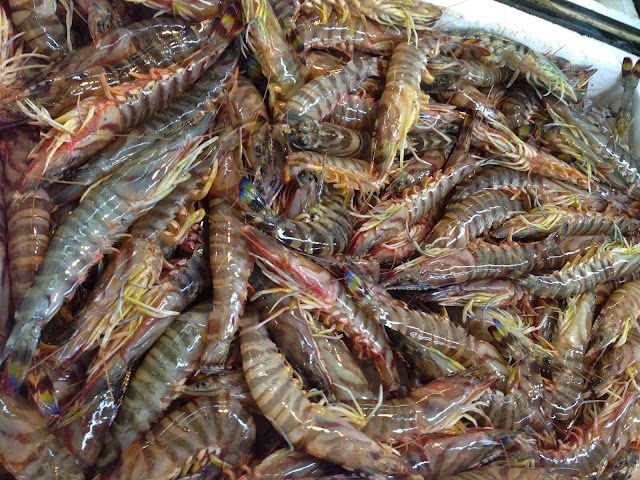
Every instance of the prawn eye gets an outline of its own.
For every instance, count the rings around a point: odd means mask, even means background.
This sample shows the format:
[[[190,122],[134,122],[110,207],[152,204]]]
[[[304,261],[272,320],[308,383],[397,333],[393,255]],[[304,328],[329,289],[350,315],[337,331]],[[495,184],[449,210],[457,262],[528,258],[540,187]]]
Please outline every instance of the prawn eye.
[[[239,187],[240,193],[240,198],[243,203],[248,206],[251,210],[256,211],[260,211],[266,208],[266,203],[263,197],[259,193],[256,189],[254,185],[250,182],[248,178],[244,177],[240,181]]]
[[[367,288],[364,284],[360,277],[359,278],[356,274],[349,270],[347,270],[345,274],[345,278],[346,284],[350,292],[360,298],[364,298],[368,297],[370,293]]]

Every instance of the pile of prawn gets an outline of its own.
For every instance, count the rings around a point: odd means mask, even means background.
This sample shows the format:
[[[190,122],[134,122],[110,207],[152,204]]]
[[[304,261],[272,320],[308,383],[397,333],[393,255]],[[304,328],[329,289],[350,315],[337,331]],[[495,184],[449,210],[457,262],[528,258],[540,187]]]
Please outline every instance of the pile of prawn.
[[[632,147],[631,102],[640,78],[640,63],[626,57],[622,65],[620,107],[593,106],[584,94],[595,69],[536,51],[518,41],[488,32],[451,30],[437,25],[442,10],[421,0],[74,0],[7,0],[0,11],[0,477],[26,479],[402,478],[449,479],[633,478],[640,455],[640,159]]]

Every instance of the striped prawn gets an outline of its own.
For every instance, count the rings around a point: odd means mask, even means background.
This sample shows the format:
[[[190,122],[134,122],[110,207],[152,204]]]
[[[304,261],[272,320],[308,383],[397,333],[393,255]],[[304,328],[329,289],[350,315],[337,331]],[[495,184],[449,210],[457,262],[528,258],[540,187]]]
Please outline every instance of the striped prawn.
[[[163,251],[170,247],[179,245],[192,225],[202,221],[205,212],[201,209],[192,209],[194,202],[204,196],[207,187],[216,175],[217,161],[205,152],[192,169],[190,178],[183,182],[132,225],[129,235],[121,243],[117,253],[107,265],[98,282],[89,296],[85,305],[74,318],[74,331],[70,337],[54,354],[53,361],[62,368],[66,367],[84,351],[93,349],[96,345],[105,346],[114,330],[133,312],[139,308],[144,311],[145,306],[139,303],[142,296],[158,283],[164,261]]]
[[[399,475],[413,479],[422,477],[414,472],[399,458],[328,409],[307,399],[292,377],[290,368],[266,333],[264,326],[258,326],[255,312],[248,312],[242,320],[240,338],[243,369],[252,395],[264,416],[270,420],[284,436],[292,447],[319,458],[329,460],[350,469],[356,469],[372,475]],[[270,382],[264,382],[265,375],[270,377]]]
[[[244,215],[262,230],[270,234],[284,244],[301,252],[313,255],[326,256],[341,253],[346,250],[352,231],[352,227],[348,210],[345,205],[345,198],[338,193],[329,191],[323,197],[323,203],[314,209],[313,216],[310,221],[292,220],[280,217],[268,207],[265,201],[245,176],[240,184],[240,199],[251,209]]]
[[[31,288],[27,292],[15,316],[16,322],[2,356],[6,363],[3,378],[4,387],[11,392],[18,390],[31,363],[42,329],[62,306],[64,300],[71,297],[80,283],[86,278],[90,269],[126,232],[135,219],[173,190],[177,184],[185,180],[189,170],[202,149],[206,148],[207,142],[202,143],[202,139],[190,142],[181,139],[172,142],[168,141],[144,157],[138,158],[136,162],[125,165],[104,182],[97,185],[86,194],[80,204],[57,231],[52,239],[44,261]],[[204,120],[194,130],[193,135],[202,135],[208,129],[208,123]],[[132,188],[136,184],[148,184],[147,188],[143,190]],[[109,213],[96,218],[98,212],[105,211]]]
[[[402,43],[395,47],[389,65],[385,86],[378,109],[379,115],[376,126],[372,148],[374,170],[382,186],[389,173],[388,170],[400,150],[400,162],[402,166],[404,153],[403,148],[410,127],[416,124],[420,110],[418,103],[418,94],[420,83],[420,73],[426,65],[428,57],[438,50],[439,40],[434,37],[426,37],[411,43]]]
[[[88,469],[98,460],[104,439],[119,407],[122,394],[128,380],[129,369],[161,336],[177,315],[166,315],[158,316],[158,312],[182,312],[200,295],[210,287],[210,271],[201,238],[191,257],[172,262],[172,267],[154,288],[147,290],[140,300],[148,309],[141,315],[136,311],[125,320],[121,329],[114,331],[111,341],[97,353],[88,369],[83,387],[61,411],[61,417],[56,427],[56,434],[84,468]]]
[[[213,110],[236,77],[235,70],[238,64],[239,49],[234,46],[229,46],[216,63],[201,76],[187,92],[182,94],[167,106],[129,130],[126,135],[114,138],[107,146],[101,149],[79,167],[63,176],[71,183],[55,194],[52,200],[57,207],[80,198],[90,185],[105,177],[121,164],[128,161],[155,142],[160,137],[167,137],[184,128],[206,115],[208,110]],[[80,144],[78,154],[83,160],[94,148],[83,152]],[[50,163],[57,163],[56,155],[63,153],[59,150],[53,153]],[[79,137],[83,135],[82,129],[78,133]],[[153,97],[153,89],[149,94]],[[60,162],[68,162],[62,158]],[[184,89],[177,86],[178,90]],[[79,157],[78,162],[83,161]],[[108,135],[107,131],[102,134]],[[74,154],[72,149],[71,158]]]
[[[236,19],[229,11],[219,22],[218,27],[220,36],[215,35],[210,49],[205,48],[180,64],[161,70],[150,76],[143,76],[138,80],[116,87],[110,88],[110,97],[90,97],[81,101],[77,108],[55,119],[39,110],[35,118],[47,120],[55,126],[41,141],[31,154],[32,159],[29,170],[24,175],[20,188],[42,181],[43,177],[48,179],[60,176],[63,172],[81,164],[91,155],[97,152],[115,138],[117,134],[126,131],[158,111],[187,89],[211,66],[226,47],[231,43]]]
[[[128,385],[126,393],[110,431],[110,435],[103,449],[102,456],[108,456],[107,452],[124,451],[153,427],[174,399],[179,396],[186,381],[197,368],[206,340],[206,332],[211,305],[204,303],[196,306],[175,319],[147,353]]]
[[[63,57],[71,48],[67,35],[67,28],[58,18],[56,14],[57,1],[53,0],[9,0],[9,6],[13,22],[18,30],[24,34],[24,39],[33,51],[54,58]]]
[[[253,419],[238,401],[208,396],[195,399],[172,411],[158,422],[144,438],[133,443],[121,453],[116,462],[105,471],[97,476],[95,480],[114,480],[169,479],[183,476],[181,472],[198,471],[204,465],[210,464],[214,467],[210,474],[214,479],[223,474],[232,476],[235,469],[239,469],[253,447],[256,435]]]
[[[20,396],[12,396],[2,393],[0,397],[0,464],[17,478],[36,478],[44,480],[55,480],[59,479],[76,480],[82,480],[86,478],[76,461],[50,430],[44,418]]]
[[[462,249],[438,249],[426,250],[424,255],[404,263],[389,273],[383,283],[386,287],[430,289],[477,280],[505,277],[510,269],[518,269],[523,272],[543,269],[558,268],[579,255],[587,253],[593,244],[593,237],[566,237],[566,225],[543,241],[522,244],[514,243],[505,243],[498,245],[491,245],[483,242],[472,244]]]
[[[593,290],[596,286],[634,273],[640,270],[640,246],[635,244],[631,245],[622,245],[612,242],[602,244],[570,262],[561,269],[542,275],[533,275],[522,273],[516,270],[509,272],[509,276],[518,282],[530,292],[544,298],[564,298]]]
[[[324,322],[330,325],[334,325],[353,341],[357,350],[371,357],[386,387],[391,390],[397,387],[399,379],[391,349],[382,326],[353,300],[344,286],[337,282],[331,273],[300,254],[289,250],[253,227],[246,227],[241,231],[248,240],[250,249],[264,273],[277,283],[283,284],[284,288],[298,293],[300,301],[318,309],[325,314]]]
[[[419,221],[441,202],[445,199],[452,189],[466,177],[480,168],[483,162],[471,159],[445,169],[426,179],[421,185],[414,187],[405,197],[397,199],[390,199],[379,203],[376,207],[377,213],[371,218],[362,223],[352,239],[350,253],[354,255],[360,255],[370,250],[374,245],[392,238]]]

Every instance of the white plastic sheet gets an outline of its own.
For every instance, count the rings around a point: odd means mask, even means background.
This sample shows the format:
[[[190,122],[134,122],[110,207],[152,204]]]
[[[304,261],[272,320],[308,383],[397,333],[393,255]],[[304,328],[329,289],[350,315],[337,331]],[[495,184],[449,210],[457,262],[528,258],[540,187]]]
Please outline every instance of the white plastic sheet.
[[[618,109],[620,96],[622,91],[620,69],[623,58],[628,55],[636,61],[638,57],[604,43],[516,9],[491,0],[433,0],[429,2],[443,7],[444,12],[436,27],[441,29],[452,28],[467,28],[492,32],[517,40],[543,53],[552,53],[563,57],[577,64],[596,67],[597,71],[588,84],[588,97],[597,105],[606,104]],[[640,143],[640,121],[636,121],[634,128],[634,152],[638,154]],[[640,120],[640,89],[634,96],[633,117]]]

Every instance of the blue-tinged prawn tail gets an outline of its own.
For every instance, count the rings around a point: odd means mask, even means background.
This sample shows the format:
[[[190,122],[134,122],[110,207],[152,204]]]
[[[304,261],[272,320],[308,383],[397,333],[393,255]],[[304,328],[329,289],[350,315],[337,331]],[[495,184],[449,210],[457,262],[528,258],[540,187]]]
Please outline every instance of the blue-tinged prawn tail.
[[[29,368],[32,363],[39,340],[41,328],[38,324],[32,322],[28,322],[14,328],[5,347],[2,358],[4,365],[1,388],[6,392],[17,393],[21,389]]]

